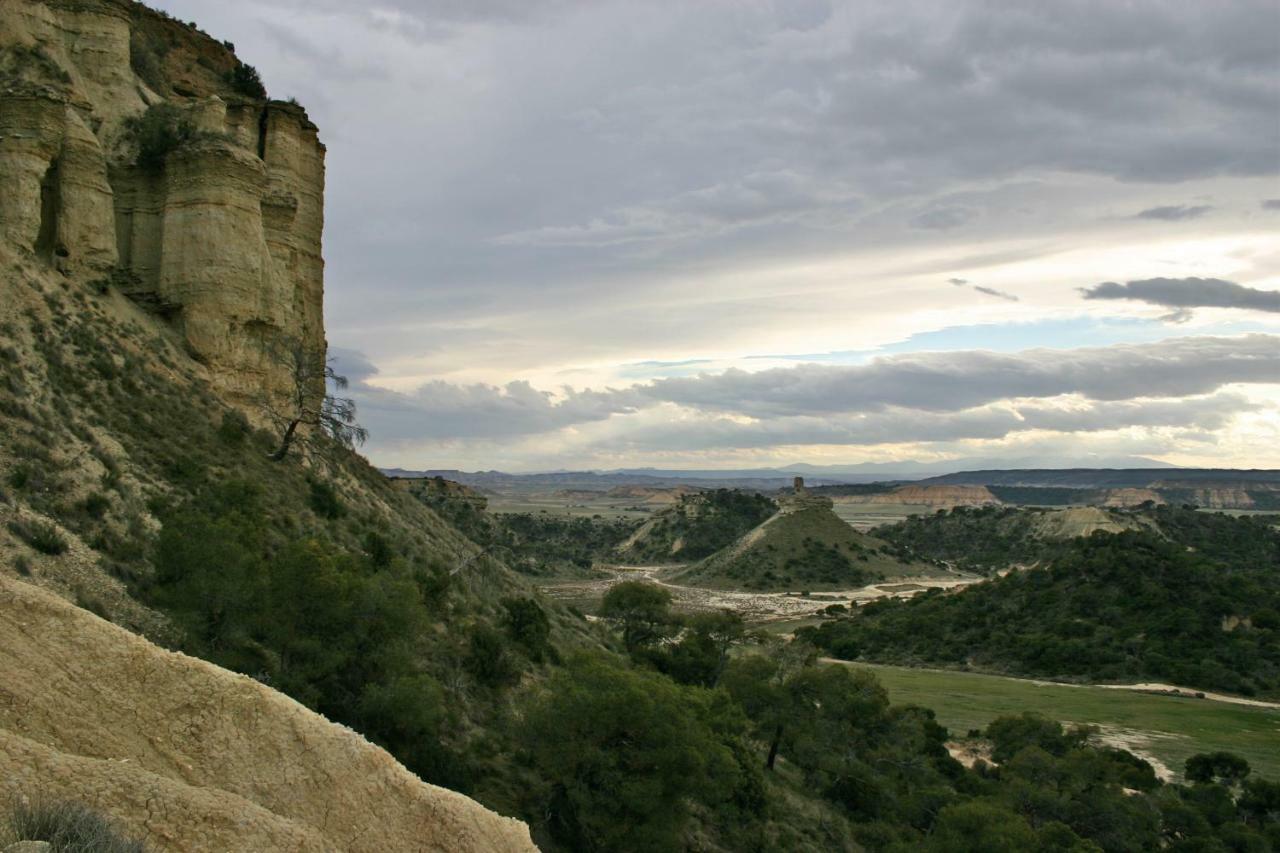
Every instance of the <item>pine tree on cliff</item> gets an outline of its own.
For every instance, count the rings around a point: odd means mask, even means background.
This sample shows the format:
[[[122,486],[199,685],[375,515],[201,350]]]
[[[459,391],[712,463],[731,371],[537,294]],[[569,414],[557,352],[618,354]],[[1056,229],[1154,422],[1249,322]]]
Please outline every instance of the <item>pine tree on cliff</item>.
[[[353,399],[335,396],[327,392],[330,386],[340,390],[348,388],[348,379],[336,373],[324,349],[310,346],[298,338],[284,338],[273,343],[268,349],[268,358],[287,370],[288,386],[281,392],[266,389],[261,400],[263,411],[280,433],[278,448],[270,455],[276,462],[285,459],[294,445],[321,456],[334,445],[349,448],[363,444],[369,434],[356,420],[356,405]]]

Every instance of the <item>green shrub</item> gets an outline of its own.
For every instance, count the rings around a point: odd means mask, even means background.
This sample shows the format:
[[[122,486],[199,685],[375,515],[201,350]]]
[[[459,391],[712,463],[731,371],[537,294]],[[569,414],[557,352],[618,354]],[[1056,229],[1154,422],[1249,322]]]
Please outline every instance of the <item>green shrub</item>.
[[[345,515],[345,508],[332,484],[326,481],[312,479],[307,503],[316,515],[330,520],[339,518]]]
[[[163,68],[163,58],[170,48],[168,42],[158,38],[149,38],[142,28],[134,27],[130,35],[130,62],[132,70],[151,88],[158,92],[163,92],[165,87]]]
[[[99,492],[93,492],[80,502],[79,507],[86,515],[95,520],[101,520],[110,508],[111,504],[109,498],[105,495]]]
[[[10,835],[20,841],[43,841],[49,843],[53,853],[143,853],[146,849],[143,842],[125,837],[110,821],[86,806],[75,802],[62,801],[56,802],[17,803],[11,809],[9,815]]]
[[[137,146],[136,165],[150,171],[162,171],[170,153],[193,138],[195,133],[194,127],[185,117],[180,109],[171,104],[157,103],[148,108],[141,116],[130,117],[126,122],[126,130]]]
[[[229,447],[238,447],[243,445],[250,431],[250,426],[247,419],[243,413],[237,410],[229,410],[224,412],[217,431],[219,439]]]
[[[550,621],[545,612],[535,599],[526,597],[503,599],[502,604],[506,611],[505,626],[509,637],[524,646],[531,660],[541,661],[547,652],[551,630]]]
[[[255,67],[246,63],[240,63],[225,75],[225,79],[235,92],[244,96],[261,100],[267,98],[267,92],[259,74]]]
[[[68,549],[68,544],[57,528],[46,522],[21,519],[8,522],[8,529],[21,540],[38,552],[49,555],[58,555],[63,553]]]
[[[471,632],[464,660],[464,667],[482,684],[492,687],[500,687],[514,682],[519,674],[506,650],[504,638],[500,633],[486,625],[481,624],[474,627]]]

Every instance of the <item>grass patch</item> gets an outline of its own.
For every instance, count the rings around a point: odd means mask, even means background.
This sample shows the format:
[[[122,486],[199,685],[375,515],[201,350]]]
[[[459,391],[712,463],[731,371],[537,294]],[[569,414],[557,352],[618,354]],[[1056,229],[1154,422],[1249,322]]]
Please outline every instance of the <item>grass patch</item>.
[[[111,821],[84,805],[67,801],[54,802],[16,803],[8,814],[9,837],[15,841],[43,841],[49,843],[53,853],[145,853],[145,845],[140,841],[126,837]]]
[[[1157,735],[1143,748],[1179,774],[1186,759],[1194,754],[1223,750],[1245,756],[1258,774],[1269,779],[1280,779],[1280,710],[1231,704],[1207,700],[1083,686],[1051,685],[1001,676],[878,665],[856,664],[874,672],[896,704],[917,704],[934,709],[940,722],[957,737],[972,729],[982,729],[998,716],[1033,711],[1052,719],[1116,727]]]
[[[54,526],[46,522],[18,519],[8,523],[8,529],[16,536],[38,552],[49,555],[59,555],[66,552],[68,545],[67,541]]]

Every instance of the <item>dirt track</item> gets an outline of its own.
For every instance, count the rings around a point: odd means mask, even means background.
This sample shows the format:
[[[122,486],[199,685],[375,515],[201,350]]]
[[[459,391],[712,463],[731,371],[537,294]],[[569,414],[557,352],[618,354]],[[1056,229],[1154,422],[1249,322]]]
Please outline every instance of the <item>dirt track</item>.
[[[885,597],[907,598],[930,588],[954,589],[976,582],[982,578],[956,576],[933,578],[912,578],[902,581],[885,581],[849,590],[815,592],[807,596],[798,593],[725,591],[686,586],[670,582],[665,579],[684,568],[680,566],[605,566],[600,568],[607,576],[588,580],[553,583],[543,586],[544,592],[553,597],[566,599],[599,598],[613,585],[626,580],[641,580],[658,584],[669,591],[677,608],[691,610],[733,610],[751,622],[766,622],[806,617],[834,604],[863,603]]]

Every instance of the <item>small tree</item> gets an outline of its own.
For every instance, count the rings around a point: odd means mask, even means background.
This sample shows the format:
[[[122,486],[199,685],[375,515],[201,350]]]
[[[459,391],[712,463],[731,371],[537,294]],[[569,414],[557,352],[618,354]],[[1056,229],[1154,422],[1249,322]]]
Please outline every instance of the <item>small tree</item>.
[[[1231,786],[1239,784],[1250,774],[1251,769],[1247,760],[1230,752],[1218,751],[1219,752],[1196,754],[1187,759],[1185,763],[1185,776],[1189,781],[1208,784],[1217,783]]]
[[[670,610],[671,596],[667,591],[654,584],[637,581],[626,581],[611,587],[602,599],[601,615],[621,628],[625,645],[629,652],[655,641],[663,635],[665,629],[673,620]]]
[[[337,373],[323,348],[311,346],[296,338],[283,338],[274,342],[267,350],[269,360],[287,371],[287,386],[283,393],[273,393],[272,389],[265,390],[262,402],[263,411],[275,425],[281,436],[277,448],[270,456],[275,461],[283,460],[295,444],[314,452],[324,449],[326,440],[347,449],[363,444],[369,433],[356,422],[356,405],[353,399],[334,396],[327,392],[330,386],[340,390],[347,388],[349,380]]]

